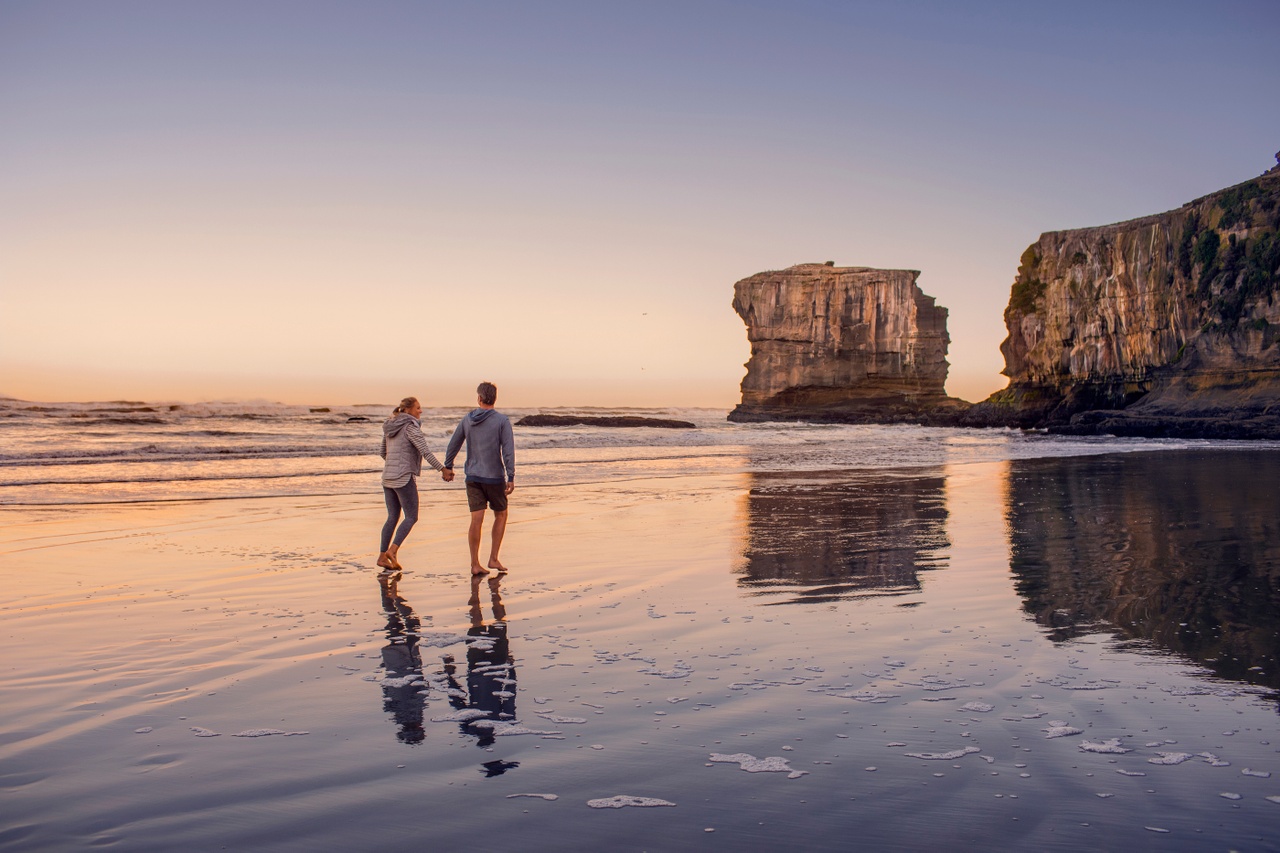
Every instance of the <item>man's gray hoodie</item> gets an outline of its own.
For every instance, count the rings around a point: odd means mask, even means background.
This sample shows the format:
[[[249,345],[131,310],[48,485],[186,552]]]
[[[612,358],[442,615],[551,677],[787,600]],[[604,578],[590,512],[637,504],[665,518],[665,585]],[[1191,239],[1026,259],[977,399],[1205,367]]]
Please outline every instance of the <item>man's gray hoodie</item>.
[[[513,433],[511,423],[507,417],[494,409],[476,408],[462,418],[448,444],[444,464],[445,469],[450,469],[465,437],[466,445],[465,480],[470,482],[498,484],[515,481],[515,458]]]
[[[402,412],[384,421],[380,455],[386,461],[382,481],[386,488],[399,488],[408,484],[411,478],[421,474],[421,461],[424,457],[435,470],[442,470],[443,466],[429,450],[418,420],[408,413]]]

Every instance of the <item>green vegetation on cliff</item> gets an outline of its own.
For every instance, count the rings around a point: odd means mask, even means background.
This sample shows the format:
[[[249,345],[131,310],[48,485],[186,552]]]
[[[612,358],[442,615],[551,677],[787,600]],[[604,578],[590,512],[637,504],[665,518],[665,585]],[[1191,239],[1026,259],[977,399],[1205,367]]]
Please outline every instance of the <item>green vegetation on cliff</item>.
[[[1041,259],[1034,246],[1030,246],[1023,254],[1017,276],[1011,290],[1010,301],[1005,313],[1007,321],[1011,310],[1024,315],[1035,312],[1036,304],[1047,290],[1047,283],[1035,277],[1036,271]]]
[[[1209,220],[1217,220],[1217,230],[1193,214],[1187,221],[1179,247],[1178,268],[1188,280],[1188,295],[1198,299],[1207,311],[1205,329],[1235,330],[1247,317],[1250,306],[1264,297],[1269,305],[1280,288],[1280,207],[1276,203],[1275,192],[1269,194],[1257,180],[1212,196]],[[1224,241],[1222,233],[1229,229],[1243,233],[1227,233]],[[1262,328],[1257,322],[1250,322],[1251,327]]]

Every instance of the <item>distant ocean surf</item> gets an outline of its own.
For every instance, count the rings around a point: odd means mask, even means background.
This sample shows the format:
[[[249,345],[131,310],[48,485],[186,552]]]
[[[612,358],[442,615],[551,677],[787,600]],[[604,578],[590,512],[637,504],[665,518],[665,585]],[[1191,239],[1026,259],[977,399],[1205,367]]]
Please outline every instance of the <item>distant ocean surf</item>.
[[[231,402],[185,403],[118,401],[99,403],[39,403],[0,398],[0,504],[27,505],[356,494],[377,490],[379,428],[391,404],[306,406]],[[884,469],[1168,449],[1265,446],[1258,443],[1053,436],[1007,430],[970,430],[894,425],[733,424],[726,420],[727,410],[696,408],[552,408],[503,410],[515,418],[538,412],[602,417],[624,415],[684,420],[697,425],[691,431],[596,427],[522,427],[517,430],[519,481],[525,485],[560,485],[708,472],[755,472]],[[440,455],[464,408],[424,410],[422,426],[433,449]],[[421,487],[435,487],[436,479],[427,477]]]

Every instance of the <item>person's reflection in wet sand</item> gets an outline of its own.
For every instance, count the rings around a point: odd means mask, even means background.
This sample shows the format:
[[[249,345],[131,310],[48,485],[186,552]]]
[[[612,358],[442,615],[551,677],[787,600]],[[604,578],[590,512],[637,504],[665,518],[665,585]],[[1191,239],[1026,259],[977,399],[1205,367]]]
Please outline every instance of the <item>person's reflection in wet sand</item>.
[[[408,603],[398,592],[399,573],[379,577],[384,613],[387,618],[387,644],[381,649],[385,673],[382,685],[385,711],[391,714],[399,728],[397,739],[408,744],[418,744],[424,740],[424,714],[425,702],[421,655],[418,646],[421,621]]]
[[[461,728],[467,734],[476,737],[478,746],[486,747],[495,743],[492,729],[475,723],[484,721],[509,722],[516,717],[516,672],[509,646],[505,608],[501,595],[502,575],[491,577],[473,576],[471,583],[470,609],[471,627],[468,631],[466,690],[462,689],[456,677],[456,666],[452,655],[445,655],[445,673],[450,683],[450,703],[457,710],[471,709],[485,712],[484,716],[462,723]],[[498,775],[516,766],[518,762],[492,762],[486,766],[488,776]],[[482,601],[482,586],[487,586],[490,599],[493,621],[485,625]]]

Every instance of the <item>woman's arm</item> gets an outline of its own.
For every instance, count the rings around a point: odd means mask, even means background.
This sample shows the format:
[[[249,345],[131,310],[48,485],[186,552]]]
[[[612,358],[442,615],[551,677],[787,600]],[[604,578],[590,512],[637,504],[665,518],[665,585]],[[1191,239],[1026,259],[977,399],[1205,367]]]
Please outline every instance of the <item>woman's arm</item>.
[[[437,471],[443,471],[444,467],[428,448],[425,438],[419,427],[411,422],[406,429],[407,434],[411,442],[426,462]]]

